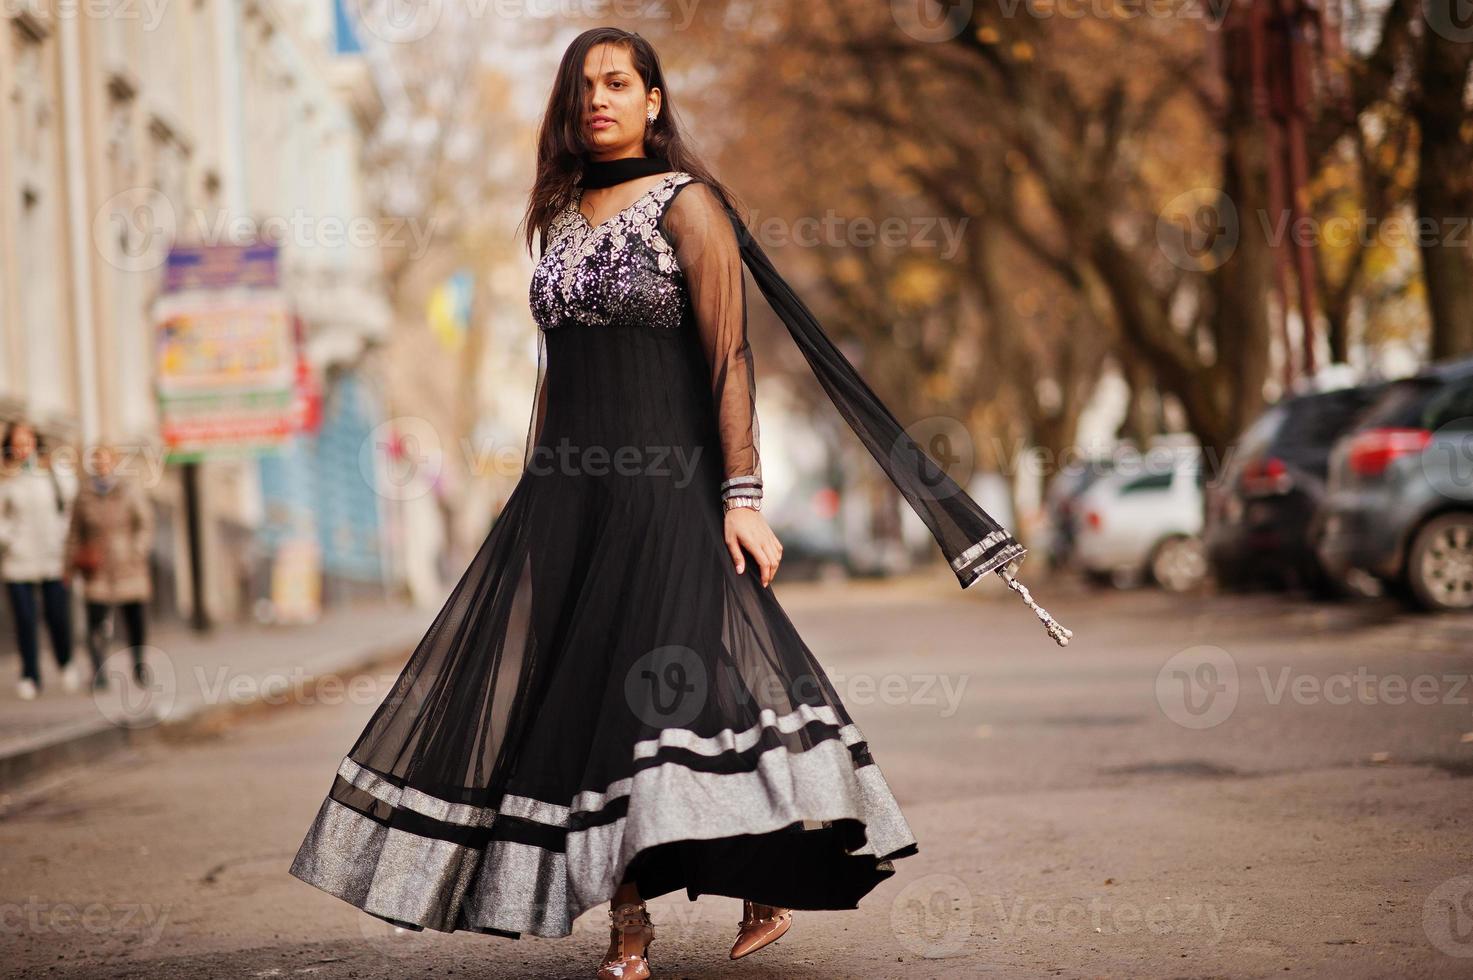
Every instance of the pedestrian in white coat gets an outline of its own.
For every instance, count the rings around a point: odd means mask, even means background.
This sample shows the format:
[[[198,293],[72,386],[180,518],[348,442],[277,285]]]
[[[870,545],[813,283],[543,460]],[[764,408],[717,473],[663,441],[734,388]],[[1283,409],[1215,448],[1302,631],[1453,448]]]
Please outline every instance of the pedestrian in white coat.
[[[20,421],[10,423],[3,439],[3,473],[0,477],[0,578],[5,582],[22,660],[22,674],[16,693],[24,700],[34,699],[40,691],[39,620],[44,616],[65,690],[77,690],[81,680],[80,664],[73,659],[70,598],[64,576],[65,546],[77,484],[71,473],[55,469],[40,454],[41,447],[35,430],[28,422]]]

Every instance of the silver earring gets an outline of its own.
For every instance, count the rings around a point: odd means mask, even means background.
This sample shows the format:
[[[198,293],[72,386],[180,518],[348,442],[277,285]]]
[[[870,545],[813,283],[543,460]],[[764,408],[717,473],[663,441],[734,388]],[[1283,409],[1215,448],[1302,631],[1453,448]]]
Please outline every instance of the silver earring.
[[[651,124],[655,123],[656,117],[654,113],[647,113],[647,122]]]

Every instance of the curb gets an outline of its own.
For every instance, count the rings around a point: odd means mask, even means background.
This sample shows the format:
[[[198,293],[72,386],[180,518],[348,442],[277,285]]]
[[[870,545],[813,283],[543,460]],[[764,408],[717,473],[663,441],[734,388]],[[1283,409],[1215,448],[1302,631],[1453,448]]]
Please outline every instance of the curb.
[[[100,760],[124,748],[156,742],[184,740],[224,729],[232,724],[295,705],[291,698],[276,699],[277,690],[261,690],[258,696],[245,699],[228,699],[215,702],[197,699],[182,703],[166,714],[157,713],[134,724],[116,724],[103,717],[72,723],[20,739],[0,751],[0,794],[15,793],[41,777]],[[327,679],[343,680],[407,658],[414,651],[414,642],[403,642],[371,647],[336,664],[328,664],[306,676],[297,690],[314,691]]]

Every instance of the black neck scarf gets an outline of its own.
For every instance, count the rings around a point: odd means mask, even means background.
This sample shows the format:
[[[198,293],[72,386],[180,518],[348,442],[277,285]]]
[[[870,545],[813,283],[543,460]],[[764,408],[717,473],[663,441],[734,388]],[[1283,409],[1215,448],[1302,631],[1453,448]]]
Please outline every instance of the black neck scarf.
[[[936,539],[964,590],[989,571],[998,573],[1035,613],[1057,645],[1066,646],[1072,633],[1033,600],[1027,587],[1013,577],[1028,552],[1014,536],[970,497],[912,438],[823,330],[817,319],[777,271],[734,209],[726,207],[743,260],[768,303],[786,327],[827,395],[913,510],[918,514]],[[581,187],[598,188],[673,170],[661,157],[628,157],[607,161],[585,160]]]
[[[635,178],[668,172],[672,169],[662,157],[625,157],[607,161],[585,160],[583,174],[580,184],[585,188],[600,188],[612,186]]]

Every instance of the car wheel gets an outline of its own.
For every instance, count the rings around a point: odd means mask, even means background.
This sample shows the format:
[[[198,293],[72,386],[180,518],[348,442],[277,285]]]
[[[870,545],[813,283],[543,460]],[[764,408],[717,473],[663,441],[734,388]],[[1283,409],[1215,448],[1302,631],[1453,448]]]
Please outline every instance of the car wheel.
[[[1348,582],[1333,575],[1316,560],[1308,559],[1302,572],[1303,587],[1312,601],[1329,603],[1341,601],[1350,598],[1353,589]]]
[[[1205,579],[1209,571],[1206,550],[1201,539],[1195,536],[1180,535],[1165,539],[1157,546],[1150,565],[1151,576],[1158,585],[1170,592],[1186,592],[1198,587]]]
[[[1417,604],[1431,610],[1473,610],[1473,514],[1456,513],[1439,516],[1428,522],[1416,535],[1409,553],[1406,572],[1408,585]]]

